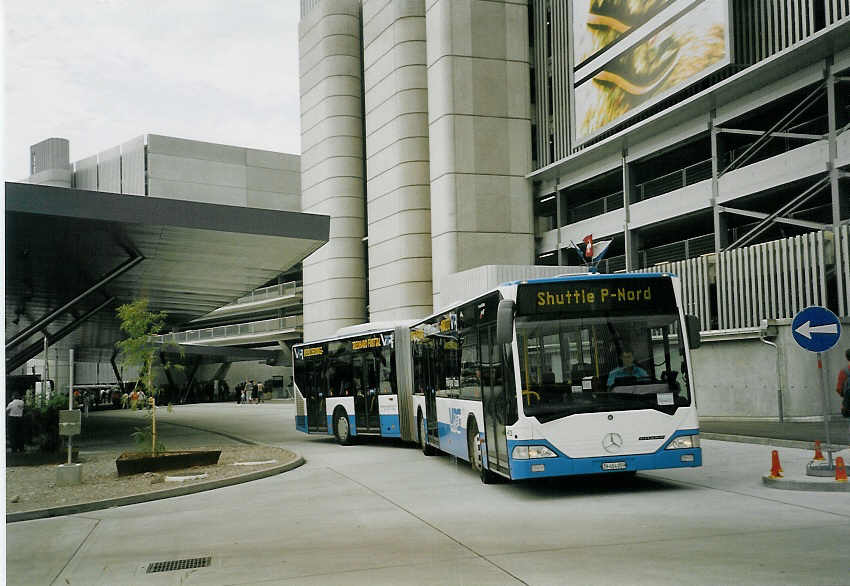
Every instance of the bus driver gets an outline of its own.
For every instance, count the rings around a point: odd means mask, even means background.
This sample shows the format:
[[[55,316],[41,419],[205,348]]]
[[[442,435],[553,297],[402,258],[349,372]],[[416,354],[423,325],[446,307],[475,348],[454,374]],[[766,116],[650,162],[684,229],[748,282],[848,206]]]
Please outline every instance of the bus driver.
[[[607,386],[609,391],[615,386],[617,379],[629,377],[641,381],[646,381],[649,377],[646,371],[639,366],[634,364],[634,357],[632,351],[628,349],[623,349],[621,353],[621,358],[622,366],[616,368],[611,370],[608,377]]]

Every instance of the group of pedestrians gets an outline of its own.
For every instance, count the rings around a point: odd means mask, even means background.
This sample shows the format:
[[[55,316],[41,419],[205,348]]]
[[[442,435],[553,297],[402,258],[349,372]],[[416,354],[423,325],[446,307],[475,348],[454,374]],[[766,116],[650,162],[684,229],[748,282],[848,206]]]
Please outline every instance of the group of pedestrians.
[[[240,384],[237,388],[237,404],[246,404],[253,403],[257,404],[265,402],[263,397],[264,389],[263,383],[259,381],[255,383],[254,379],[249,379]]]
[[[130,394],[124,392],[121,397],[121,406],[123,410],[129,408],[134,409],[142,409],[146,404],[146,397],[145,392],[135,389]]]

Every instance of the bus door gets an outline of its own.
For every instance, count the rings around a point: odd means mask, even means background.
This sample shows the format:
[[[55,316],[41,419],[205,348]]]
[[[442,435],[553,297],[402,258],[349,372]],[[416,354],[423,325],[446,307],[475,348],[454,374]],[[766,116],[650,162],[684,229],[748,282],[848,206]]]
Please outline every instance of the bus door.
[[[326,354],[322,346],[314,346],[310,348],[296,348],[294,360],[294,378],[299,390],[305,401],[307,432],[327,431],[327,423],[325,411],[325,397],[327,393],[327,377],[325,371],[325,358]]]
[[[425,415],[427,427],[427,438],[430,444],[435,446],[439,446],[439,440],[438,423],[436,401],[436,390],[441,383],[443,370],[438,362],[439,352],[437,352],[435,346],[442,342],[437,338],[432,341],[425,349],[426,368],[425,371],[429,373],[424,390],[425,402]],[[443,380],[442,384],[446,384]]]
[[[489,468],[509,472],[505,423],[508,418],[508,412],[510,407],[504,382],[504,369],[502,361],[502,352],[496,341],[496,328],[494,324],[480,328],[482,379],[482,395],[486,446]]]
[[[308,432],[327,431],[327,423],[325,402],[326,386],[322,371],[322,365],[320,361],[319,363],[311,366],[318,366],[318,368],[313,368],[307,373],[306,388],[301,390],[305,396],[307,415]]]
[[[377,367],[374,363],[374,357],[367,353],[362,353],[354,356],[352,366],[352,385],[354,396],[356,426],[358,433],[365,433],[380,432],[378,401],[378,390],[377,375],[374,377],[370,376],[370,371]]]
[[[327,420],[325,412],[325,397],[320,393],[313,391],[306,397],[307,409],[308,431],[327,431]]]

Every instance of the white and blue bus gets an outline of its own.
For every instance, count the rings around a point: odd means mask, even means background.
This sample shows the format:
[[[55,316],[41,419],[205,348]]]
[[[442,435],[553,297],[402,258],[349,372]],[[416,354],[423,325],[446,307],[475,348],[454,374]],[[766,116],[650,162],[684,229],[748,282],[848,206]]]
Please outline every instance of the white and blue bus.
[[[682,314],[679,280],[671,274],[586,274],[509,283],[468,302],[456,305],[412,326],[413,396],[418,441],[426,455],[441,450],[471,462],[486,483],[501,477],[511,479],[700,466],[699,428],[693,393],[689,348],[700,344],[697,318]]]
[[[296,415],[296,429],[308,433],[321,433],[333,435],[340,444],[349,445],[357,436],[370,435],[411,440],[415,439],[408,418],[400,419],[400,413],[410,413],[409,344],[409,330],[406,324],[365,324],[342,329],[333,338],[295,345],[293,351]]]
[[[699,345],[698,319],[683,314],[678,277],[664,273],[604,275],[586,274],[506,283],[466,302],[456,304],[421,321],[392,330],[390,386],[398,408],[399,438],[418,442],[426,456],[440,451],[470,462],[487,484],[500,478],[515,479],[701,466],[701,453],[689,349]],[[356,355],[357,350],[342,350],[357,338],[347,337],[295,347],[295,380],[301,404],[297,409],[298,425],[303,431],[333,433],[344,444],[351,439],[340,435],[341,426],[362,433],[385,433],[360,420],[363,408],[338,401],[338,388],[354,382],[330,357],[330,353]]]

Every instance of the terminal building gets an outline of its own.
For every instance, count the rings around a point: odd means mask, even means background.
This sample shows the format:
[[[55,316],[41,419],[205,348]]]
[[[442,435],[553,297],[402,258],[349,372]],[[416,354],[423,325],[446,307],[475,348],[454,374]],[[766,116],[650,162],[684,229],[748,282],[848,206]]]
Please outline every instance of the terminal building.
[[[601,0],[407,0],[302,0],[299,35],[302,138],[301,179],[303,210],[330,215],[329,244],[304,261],[304,338],[317,340],[353,323],[422,317],[455,300],[440,295],[459,274],[487,265],[576,265],[582,262],[574,247],[586,237],[613,242],[600,271],[672,270],[682,276],[688,310],[700,317],[706,340],[730,341],[704,347],[705,366],[716,369],[731,355],[773,364],[780,359],[764,341],[786,340],[789,319],[806,305],[826,305],[845,319],[850,311],[847,223],[850,218],[850,2],[846,0],[664,0],[630,3]],[[802,418],[817,414],[789,391],[817,372],[793,363],[777,370],[779,393],[741,399],[742,388],[765,385],[761,380],[721,381],[703,395],[702,413]]]
[[[210,236],[213,247],[190,259],[194,238],[173,227],[161,229],[161,243],[136,241],[140,256],[148,257],[127,274],[144,271],[144,266],[159,262],[171,281],[164,288],[185,287],[185,300],[159,299],[166,305],[151,308],[168,310],[171,318],[161,340],[197,352],[186,356],[184,370],[167,372],[169,379],[159,382],[180,388],[180,400],[192,400],[198,387],[226,384],[230,389],[247,378],[267,382],[266,390],[279,397],[291,393],[290,344],[302,340],[301,259],[326,241],[321,230],[296,231],[290,226],[275,226],[270,233],[284,237],[268,246],[278,254],[259,253],[251,242],[252,235],[237,235],[269,221],[309,225],[317,219],[300,213],[300,156],[152,134],[146,134],[78,161],[70,162],[68,140],[50,138],[30,147],[31,174],[26,183],[45,187],[45,196],[63,197],[55,188],[69,189],[67,199],[85,205],[93,192],[125,196],[141,196],[161,206],[173,201],[188,205],[201,204],[200,213],[209,214],[221,236]],[[38,331],[52,339],[46,352],[39,347],[23,353],[7,346],[7,374],[43,374],[47,357],[49,379],[67,381],[67,348],[76,347],[76,386],[134,380],[135,373],[123,372],[110,351],[119,334],[84,340],[58,339],[45,326]],[[7,333],[25,332],[41,316],[31,293],[14,287],[7,276]],[[11,253],[11,271],[19,281],[30,282],[54,277],[18,260],[31,245],[19,230],[7,231],[7,248]],[[52,311],[92,284],[76,282],[47,303]],[[7,215],[7,228],[30,220],[27,214]],[[146,278],[140,275],[134,296],[146,296]],[[81,258],[80,272],[90,273],[92,261]],[[129,299],[120,298],[99,313],[114,314],[114,306]],[[51,325],[52,332],[69,320],[66,316]],[[98,230],[124,231],[126,227],[112,225]],[[115,197],[116,205],[132,202],[125,197]],[[230,264],[242,265],[239,271],[228,271]],[[139,218],[140,222],[158,222],[157,218]],[[79,315],[86,302],[73,309]],[[209,297],[225,302],[211,305]],[[35,330],[27,341],[39,334]]]

